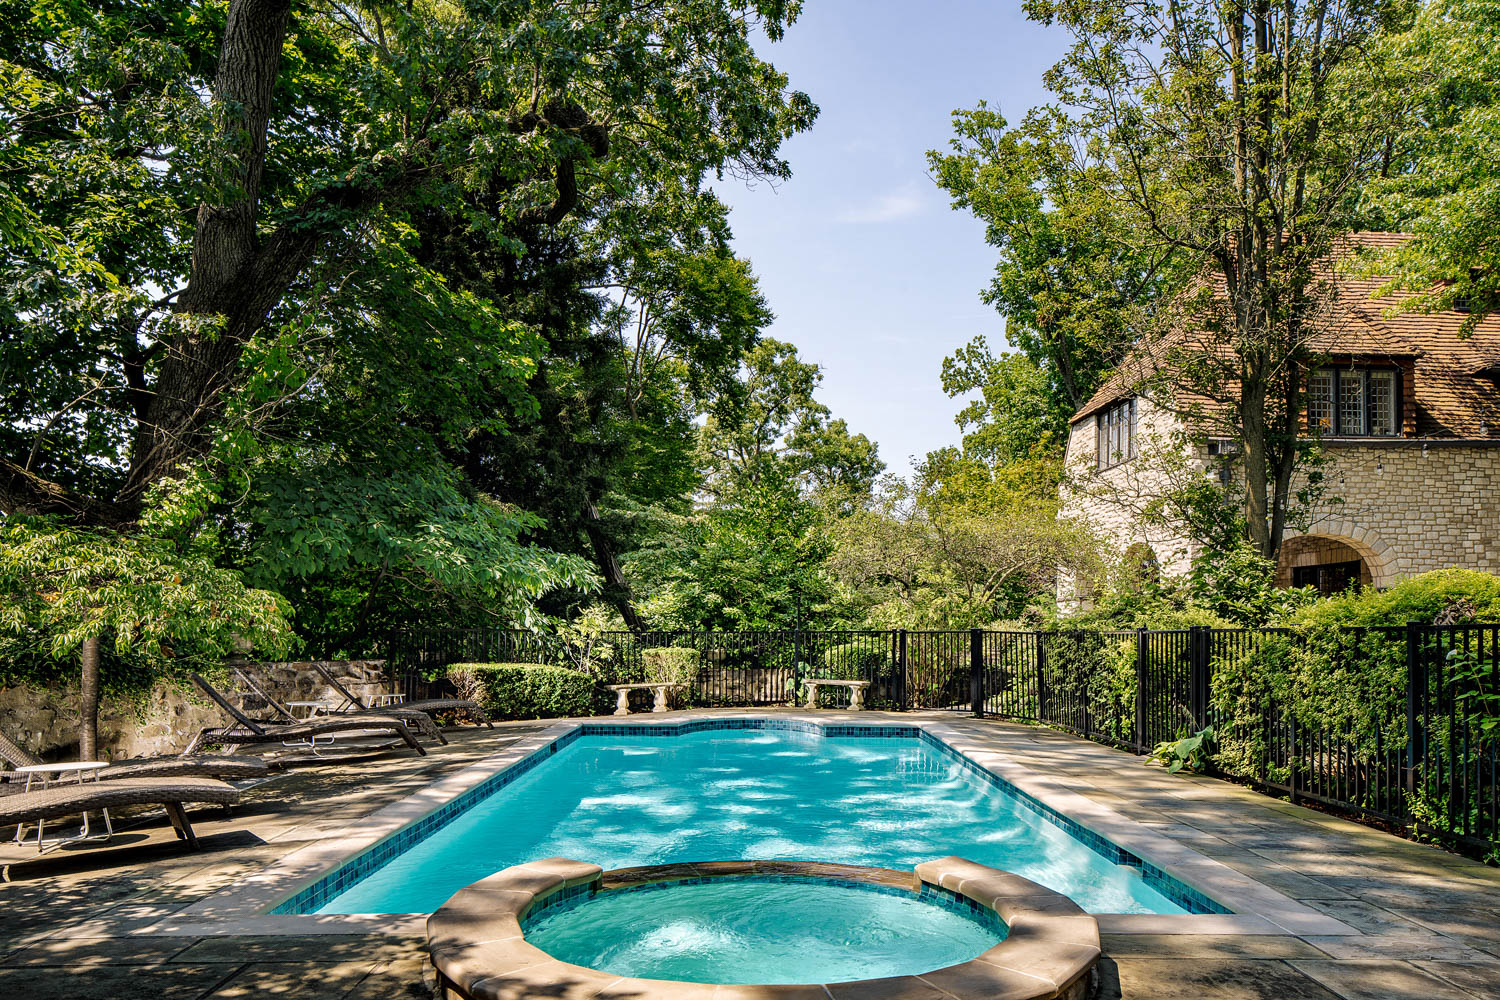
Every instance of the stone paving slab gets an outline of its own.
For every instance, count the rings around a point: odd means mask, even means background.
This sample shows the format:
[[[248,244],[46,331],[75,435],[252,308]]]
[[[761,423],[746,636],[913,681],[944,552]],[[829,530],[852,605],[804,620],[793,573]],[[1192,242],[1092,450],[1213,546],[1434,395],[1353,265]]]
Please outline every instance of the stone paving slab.
[[[1349,1000],[1329,991],[1284,962],[1224,960],[1212,962],[1133,958],[1106,959],[1100,963],[1101,984],[1097,1000],[1265,1000]]]
[[[295,1000],[345,997],[374,971],[374,963],[362,961],[330,961],[262,962],[241,967],[205,996],[205,1000],[246,1000],[262,997],[287,997]]]
[[[1105,933],[1101,996],[1113,1000],[1284,1000],[1368,1000],[1372,997],[1492,1000],[1500,996],[1500,871],[1449,853],[1201,776],[1169,775],[1136,757],[1049,730],[943,715],[941,721],[1034,772],[1051,776],[1068,789],[1345,923],[1356,933],[1335,935]],[[405,752],[290,771],[244,791],[244,804],[227,818],[217,808],[193,813],[204,851],[184,854],[163,821],[125,829],[114,846],[77,848],[37,858],[28,850],[0,845],[0,863],[16,862],[12,883],[0,886],[0,999],[15,1000],[80,994],[146,1000],[243,996],[336,997],[345,1000],[431,997],[422,938],[377,933],[296,938],[157,936],[137,932],[317,840],[326,831],[356,828],[363,817],[546,728],[532,723],[447,731],[453,743],[421,759]],[[833,721],[913,721],[912,714],[824,712]]]
[[[104,964],[61,968],[43,966],[0,969],[0,995],[11,1000],[63,997],[106,997],[112,1000],[198,1000],[212,992],[226,977],[226,969],[220,966],[165,965],[149,966]]]
[[[1410,963],[1386,961],[1309,961],[1293,960],[1290,965],[1346,1000],[1390,1000],[1394,997],[1411,997],[1426,1000],[1471,1000],[1471,994],[1427,973]]]

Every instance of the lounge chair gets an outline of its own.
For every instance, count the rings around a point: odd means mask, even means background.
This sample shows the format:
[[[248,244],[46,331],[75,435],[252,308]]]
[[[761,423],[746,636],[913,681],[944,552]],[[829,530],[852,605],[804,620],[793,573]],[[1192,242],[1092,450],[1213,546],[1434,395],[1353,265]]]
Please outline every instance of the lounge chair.
[[[165,755],[116,761],[90,774],[90,779],[109,780],[136,778],[207,777],[228,780],[260,778],[268,775],[268,764],[260,758],[242,755]],[[17,768],[41,765],[43,761],[23,749],[0,733],[0,758]]]
[[[430,713],[440,711],[462,711],[492,729],[494,724],[476,701],[458,698],[435,698],[401,702],[392,708]],[[321,664],[313,663],[314,667],[334,690],[346,700],[348,706],[341,706],[335,712],[343,712],[351,708],[356,711],[387,711],[387,709],[371,709],[345,687]]]
[[[410,726],[417,729],[425,736],[435,739],[445,746],[448,742],[429,715],[402,706],[378,710],[366,710],[362,712],[334,713],[342,716],[373,715],[402,719]],[[233,672],[251,691],[267,703],[285,722],[296,723],[307,721],[297,718],[287,706],[277,700],[248,673],[235,667]]]
[[[326,716],[297,723],[256,720],[244,714],[202,677],[195,673],[190,677],[208,697],[235,722],[232,726],[204,729],[191,741],[185,753],[190,754],[203,745],[230,745],[305,742],[316,751],[315,740],[319,737],[353,733],[387,732],[399,738],[420,755],[427,754],[403,720],[389,716],[374,715],[360,716]]]
[[[124,778],[116,780],[57,785],[44,789],[0,797],[0,825],[39,823],[38,840],[40,848],[44,823],[50,819],[130,805],[162,804],[179,836],[191,850],[199,846],[183,807],[183,803],[202,802],[234,806],[238,801],[240,792],[224,782],[207,778]]]

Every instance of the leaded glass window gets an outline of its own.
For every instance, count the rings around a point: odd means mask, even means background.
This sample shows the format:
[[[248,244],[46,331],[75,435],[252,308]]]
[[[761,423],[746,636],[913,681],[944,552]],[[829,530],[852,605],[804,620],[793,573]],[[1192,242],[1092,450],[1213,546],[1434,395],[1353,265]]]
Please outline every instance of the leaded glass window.
[[[1136,452],[1136,400],[1128,399],[1112,405],[1097,415],[1098,451],[1098,465],[1100,469],[1107,469],[1134,457]]]
[[[1307,427],[1310,432],[1333,436],[1395,436],[1401,431],[1399,371],[1382,368],[1316,369],[1309,374],[1306,395]]]
[[[1334,429],[1333,395],[1334,373],[1328,370],[1318,370],[1310,376],[1308,388],[1308,425],[1310,430],[1324,434],[1332,434]]]
[[[1365,382],[1361,371],[1339,371],[1338,386],[1339,414],[1339,433],[1347,435],[1362,435],[1366,434],[1365,393]]]
[[[1368,421],[1367,432],[1371,435],[1394,435],[1397,427],[1396,408],[1395,373],[1390,371],[1370,371],[1368,375]]]

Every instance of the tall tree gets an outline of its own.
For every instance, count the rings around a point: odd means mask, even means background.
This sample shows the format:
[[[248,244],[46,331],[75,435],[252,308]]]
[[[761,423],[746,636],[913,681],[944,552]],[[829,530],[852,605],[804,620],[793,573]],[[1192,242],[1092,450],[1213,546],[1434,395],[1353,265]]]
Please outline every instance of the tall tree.
[[[799,12],[795,0],[497,0],[484,4],[302,4],[281,0],[100,5],[0,0],[0,59],[7,138],[0,146],[0,227],[24,234],[0,254],[0,513],[58,513],[85,527],[140,530],[156,484],[201,472],[216,484],[210,511],[224,547],[219,559],[303,601],[307,626],[356,642],[385,610],[425,600],[447,612],[516,612],[516,597],[587,585],[587,568],[557,555],[586,551],[597,499],[631,475],[615,458],[628,452],[661,491],[692,489],[694,427],[678,391],[615,378],[628,367],[600,330],[599,291],[632,218],[649,235],[670,190],[695,222],[667,229],[711,235],[676,252],[678,284],[659,283],[672,333],[701,347],[678,377],[692,383],[723,354],[732,370],[747,337],[714,304],[756,297],[746,266],[729,255],[722,208],[704,191],[707,176],[787,177],[780,142],[812,122],[817,108],[753,52],[753,37],[778,38]],[[548,448],[549,418],[583,411],[571,440],[603,442],[610,461],[571,463],[578,451]],[[566,510],[532,502],[549,495],[536,454],[557,458]],[[635,411],[634,434],[612,414]]]
[[[152,4],[103,9],[69,4],[13,5],[6,11],[5,56],[23,100],[10,116],[21,145],[8,151],[53,246],[99,246],[99,260],[13,260],[33,277],[5,317],[28,344],[6,360],[25,380],[68,385],[55,412],[40,410],[34,394],[7,402],[7,446],[0,458],[0,510],[58,512],[103,525],[134,522],[148,488],[212,447],[245,376],[244,352],[258,334],[296,310],[297,291],[309,285],[336,296],[369,230],[419,207],[485,191],[491,216],[525,225],[557,226],[586,203],[649,177],[667,163],[694,180],[709,169],[784,177],[779,141],[809,121],[815,109],[751,51],[753,29],[776,38],[798,10],[788,0],[498,1],[482,7],[376,4],[303,9],[286,0],[230,0],[228,6]],[[100,415],[86,447],[31,463],[32,427],[86,409]],[[412,278],[395,271],[386,277],[393,293]]]
[[[742,384],[714,398],[701,432],[702,459],[708,471],[708,487],[711,493],[723,492],[741,481],[757,482],[767,477],[796,479],[804,489],[837,488],[867,495],[884,467],[878,456],[878,447],[862,434],[850,434],[845,421],[831,418],[830,410],[814,397],[823,376],[819,365],[802,361],[793,345],[766,338],[744,354]]]
[[[966,209],[985,224],[986,241],[999,252],[994,278],[982,297],[1006,318],[1006,339],[1047,378],[1055,419],[1064,420],[1087,400],[1131,344],[1131,313],[1161,293],[1179,256],[1170,244],[1141,240],[1131,232],[1134,222],[1107,193],[1114,180],[1108,164],[1095,159],[1090,148],[1074,143],[1076,123],[1053,106],[1035,109],[1016,127],[982,100],[975,109],[953,113],[955,136],[948,151],[927,153],[935,181],[952,195],[954,209]],[[945,364],[945,377],[973,378],[987,351],[981,345]]]
[[[1299,444],[1299,365],[1333,290],[1325,262],[1352,220],[1352,194],[1380,170],[1389,122],[1337,97],[1332,75],[1348,63],[1367,59],[1372,41],[1407,5],[1376,0],[1240,0],[1161,3],[1028,0],[1028,16],[1065,27],[1076,43],[1045,78],[1067,116],[1054,116],[1072,145],[1089,153],[1088,185],[1130,223],[1122,235],[1137,252],[1171,252],[1199,268],[1172,298],[1160,301],[1139,326],[1136,377],[1160,400],[1211,433],[1227,435],[1239,445],[1246,486],[1248,533],[1258,552],[1274,559],[1295,503],[1294,472],[1304,451]]]
[[[1392,286],[1416,292],[1403,305],[1411,309],[1467,309],[1469,329],[1500,307],[1500,184],[1500,45],[1500,5],[1490,0],[1432,0],[1422,5],[1409,29],[1388,34],[1378,47],[1384,78],[1375,80],[1358,66],[1338,79],[1347,101],[1386,104],[1396,100],[1402,113],[1395,118],[1386,167],[1363,192],[1363,207],[1375,225],[1413,233],[1413,241],[1371,263],[1376,273],[1396,275]]]

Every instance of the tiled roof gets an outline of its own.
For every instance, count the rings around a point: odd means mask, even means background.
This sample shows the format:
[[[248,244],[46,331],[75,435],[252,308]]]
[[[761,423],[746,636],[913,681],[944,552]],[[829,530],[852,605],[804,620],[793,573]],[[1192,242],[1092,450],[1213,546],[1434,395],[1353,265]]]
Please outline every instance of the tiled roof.
[[[1500,316],[1485,317],[1468,336],[1461,335],[1469,315],[1453,310],[1431,313],[1399,311],[1398,307],[1413,296],[1409,291],[1373,297],[1386,278],[1337,272],[1338,297],[1327,318],[1309,340],[1309,347],[1319,353],[1401,361],[1415,366],[1414,388],[1419,436],[1500,437]],[[1118,399],[1134,394],[1147,376],[1177,349],[1200,350],[1193,337],[1178,333],[1138,347],[1072,418],[1075,423]],[[1350,246],[1379,250],[1394,249],[1412,237],[1395,233],[1357,233],[1333,257],[1347,256]]]

